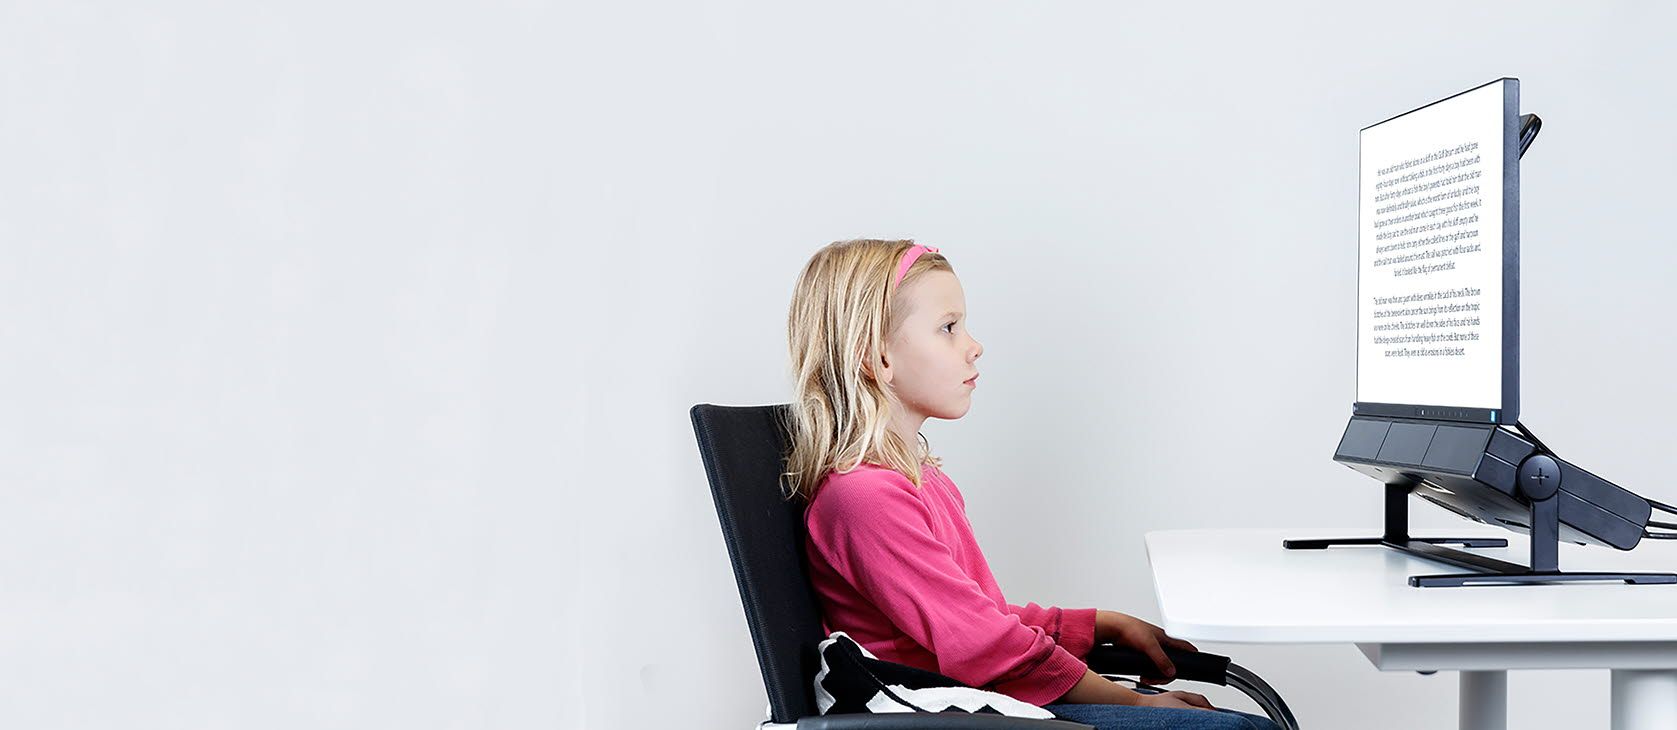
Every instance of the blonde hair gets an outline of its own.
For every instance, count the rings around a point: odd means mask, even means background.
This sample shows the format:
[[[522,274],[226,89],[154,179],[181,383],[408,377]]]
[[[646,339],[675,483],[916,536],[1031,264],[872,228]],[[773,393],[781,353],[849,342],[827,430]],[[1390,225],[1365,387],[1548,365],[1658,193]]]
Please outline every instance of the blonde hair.
[[[788,317],[788,339],[794,382],[787,426],[791,447],[782,481],[787,496],[810,500],[828,472],[850,472],[866,460],[905,474],[917,488],[921,483],[920,464],[942,465],[923,436],[912,447],[889,428],[895,401],[875,375],[883,365],[884,342],[897,328],[906,309],[898,292],[927,271],[954,271],[943,255],[927,252],[919,256],[898,285],[891,282],[902,254],[915,244],[910,240],[864,240],[837,241],[816,252],[804,267],[795,287]]]

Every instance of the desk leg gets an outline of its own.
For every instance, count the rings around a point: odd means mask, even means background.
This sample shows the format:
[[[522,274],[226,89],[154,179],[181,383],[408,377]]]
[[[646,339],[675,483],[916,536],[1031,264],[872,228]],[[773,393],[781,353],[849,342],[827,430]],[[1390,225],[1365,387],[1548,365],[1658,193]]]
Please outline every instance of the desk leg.
[[[1507,730],[1507,671],[1460,671],[1459,712],[1459,729],[1464,730]]]
[[[1677,670],[1611,670],[1611,730],[1632,730],[1665,729],[1677,727]]]

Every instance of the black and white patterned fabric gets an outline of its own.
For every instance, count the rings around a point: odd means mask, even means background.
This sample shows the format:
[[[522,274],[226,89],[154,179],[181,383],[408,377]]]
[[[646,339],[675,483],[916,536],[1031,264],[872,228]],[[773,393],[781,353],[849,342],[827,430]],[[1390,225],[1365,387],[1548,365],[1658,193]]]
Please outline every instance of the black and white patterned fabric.
[[[877,659],[843,632],[835,632],[819,645],[820,668],[813,681],[818,711],[822,714],[934,712],[966,712],[1043,719],[1054,718],[1053,714],[1044,709],[999,693],[972,688],[944,675]]]

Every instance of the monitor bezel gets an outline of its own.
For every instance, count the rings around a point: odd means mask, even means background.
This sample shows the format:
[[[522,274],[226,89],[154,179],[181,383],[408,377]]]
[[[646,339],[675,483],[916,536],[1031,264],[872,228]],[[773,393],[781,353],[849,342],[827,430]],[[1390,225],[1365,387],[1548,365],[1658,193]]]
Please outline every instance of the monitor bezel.
[[[1401,404],[1357,401],[1357,381],[1361,376],[1354,360],[1353,397],[1353,414],[1502,425],[1516,423],[1519,416],[1519,137],[1520,126],[1519,79],[1511,77],[1502,77],[1393,116],[1359,130],[1358,181],[1362,179],[1361,135],[1369,129],[1494,84],[1503,84],[1502,298],[1503,296],[1501,408],[1466,407],[1438,404]],[[1358,274],[1356,306],[1361,307],[1362,240],[1359,222],[1355,259]],[[1356,329],[1356,357],[1360,358],[1363,344],[1360,317],[1353,325]],[[1358,221],[1362,220],[1363,193],[1358,182]]]

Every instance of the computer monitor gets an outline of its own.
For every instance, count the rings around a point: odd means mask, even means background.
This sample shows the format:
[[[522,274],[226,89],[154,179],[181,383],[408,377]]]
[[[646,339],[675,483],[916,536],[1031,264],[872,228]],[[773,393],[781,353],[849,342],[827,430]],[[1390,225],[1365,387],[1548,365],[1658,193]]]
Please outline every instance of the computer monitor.
[[[1467,573],[1409,577],[1412,586],[1460,586],[1486,582],[1531,584],[1607,580],[1644,584],[1677,584],[1677,573],[1561,572],[1557,546],[1564,541],[1632,549],[1645,537],[1677,540],[1677,533],[1650,533],[1653,503],[1557,456],[1519,421],[1519,159],[1541,126],[1536,115],[1520,116],[1518,80],[1503,78],[1363,128],[1360,141],[1357,378],[1353,412],[1333,459],[1385,484],[1385,527],[1380,537],[1285,540],[1289,550],[1376,544],[1468,569]],[[1407,505],[1412,494],[1471,520],[1531,535],[1525,566],[1443,546],[1455,543],[1469,548],[1507,546],[1503,538],[1410,536]]]
[[[1359,227],[1358,325],[1355,414],[1492,424],[1514,424],[1519,414],[1519,170],[1521,131],[1518,79],[1502,78],[1404,113],[1362,129],[1359,146]]]

